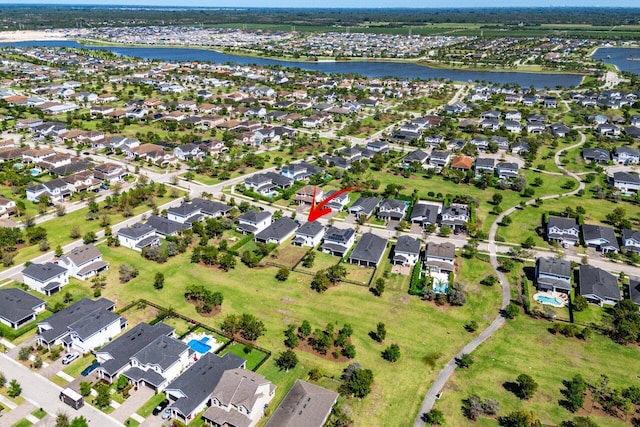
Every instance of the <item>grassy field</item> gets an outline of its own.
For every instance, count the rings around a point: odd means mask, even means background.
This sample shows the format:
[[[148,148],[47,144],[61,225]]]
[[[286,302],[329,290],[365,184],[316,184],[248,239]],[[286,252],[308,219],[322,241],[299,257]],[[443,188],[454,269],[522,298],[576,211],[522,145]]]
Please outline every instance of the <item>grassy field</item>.
[[[368,284],[375,270],[371,268],[368,268],[348,263],[341,264],[344,266],[347,272],[346,279],[357,282],[364,285]]]
[[[350,323],[354,329],[353,342],[356,346],[357,356],[354,361],[374,370],[376,380],[371,395],[360,401],[350,401],[357,425],[401,425],[416,414],[421,399],[438,370],[471,336],[462,327],[468,320],[475,319],[482,327],[487,325],[497,311],[499,300],[497,289],[482,287],[473,282],[485,274],[488,264],[475,260],[469,269],[460,271],[460,280],[467,283],[468,303],[463,307],[439,307],[390,288],[379,298],[372,295],[367,288],[353,285],[341,284],[320,295],[309,288],[311,276],[292,273],[285,283],[275,281],[275,268],[258,268],[250,270],[240,263],[231,272],[211,274],[211,269],[189,263],[190,252],[171,259],[164,264],[157,264],[144,260],[136,253],[125,248],[111,248],[100,245],[100,249],[111,267],[107,274],[107,286],[102,295],[116,301],[122,306],[135,299],[144,298],[164,306],[170,306],[180,313],[213,327],[218,327],[225,315],[232,313],[252,313],[265,323],[267,333],[256,342],[276,354],[284,350],[282,331],[291,323],[300,323],[305,318],[317,326],[325,325],[329,322]],[[282,397],[296,378],[305,378],[309,368],[318,367],[329,377],[338,377],[346,364],[323,359],[304,352],[298,352],[300,367],[288,372],[279,371],[271,358],[259,371],[278,386],[277,399]],[[192,283],[204,283],[212,290],[223,292],[224,298],[221,313],[213,317],[202,317],[183,298],[184,287]],[[388,332],[385,344],[398,343],[402,353],[401,361],[393,365],[383,364],[379,354],[384,346],[371,340],[367,333],[380,321],[385,323]],[[120,284],[117,277],[118,265],[124,262],[134,264],[140,271],[139,276],[126,284]],[[160,270],[167,278],[164,289],[158,291],[153,288],[153,277]],[[88,358],[68,367],[65,371],[72,375],[77,374],[91,362]],[[441,355],[434,368],[424,364],[422,358],[435,350]],[[396,415],[400,413],[405,414],[400,421]]]
[[[596,381],[602,373],[609,376],[612,388],[624,387],[638,384],[635,375],[630,375],[629,368],[637,365],[640,350],[636,347],[623,347],[597,334],[587,342],[550,334],[547,330],[551,323],[522,316],[509,322],[473,354],[475,362],[468,370],[457,370],[445,388],[443,396],[434,407],[443,411],[448,425],[468,425],[469,421],[464,418],[461,410],[462,400],[474,393],[483,399],[490,398],[500,401],[500,416],[515,410],[523,409],[533,411],[545,425],[558,425],[561,421],[573,418],[573,414],[557,403],[561,398],[562,381],[578,373],[582,374],[587,381]],[[528,373],[540,384],[537,393],[528,401],[522,401],[504,387],[505,383],[514,381],[520,373]],[[593,418],[599,426],[619,426],[628,425],[624,420],[608,418]],[[497,422],[493,419],[481,418],[476,424],[480,426],[496,426]],[[584,415],[588,415],[591,408],[587,407]]]
[[[247,360],[246,369],[253,370],[261,361],[267,357],[267,354],[254,348],[248,353],[245,352],[245,345],[240,343],[233,343],[227,347],[220,353],[221,355],[229,353],[236,355]]]
[[[151,398],[137,410],[137,414],[145,418],[151,415],[153,410],[165,397],[165,393],[158,393]]]
[[[291,269],[305,256],[309,249],[308,247],[302,247],[291,245],[291,238],[277,248],[277,251],[272,252],[265,260],[280,264],[286,266]]]

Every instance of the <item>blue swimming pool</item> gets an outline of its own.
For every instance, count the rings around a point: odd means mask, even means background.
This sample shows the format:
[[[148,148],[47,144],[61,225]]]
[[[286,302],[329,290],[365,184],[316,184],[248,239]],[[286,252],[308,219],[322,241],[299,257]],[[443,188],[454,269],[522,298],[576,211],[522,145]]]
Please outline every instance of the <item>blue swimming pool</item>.
[[[441,293],[446,294],[448,290],[448,283],[444,282],[445,283],[435,282],[434,282],[433,286],[433,290],[437,293]]]
[[[195,351],[201,354],[205,354],[209,352],[211,350],[211,346],[207,345],[205,339],[208,340],[206,337],[201,340],[199,340],[193,339],[188,342],[188,346],[194,350]]]
[[[539,295],[535,297],[537,301],[543,304],[547,304],[557,306],[562,306],[565,304],[560,299],[546,296],[542,295]]]
[[[31,169],[30,172],[31,176],[36,176],[40,175],[41,171],[39,169],[33,168],[35,169]]]
[[[205,343],[209,341],[209,337],[205,336],[199,340],[203,343]]]

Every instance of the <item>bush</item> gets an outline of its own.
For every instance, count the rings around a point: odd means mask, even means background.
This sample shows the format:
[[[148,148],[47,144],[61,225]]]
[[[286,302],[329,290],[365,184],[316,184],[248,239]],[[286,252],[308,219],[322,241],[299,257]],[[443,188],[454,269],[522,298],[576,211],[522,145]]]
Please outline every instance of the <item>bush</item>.
[[[474,332],[476,331],[478,327],[478,323],[474,320],[467,322],[464,326],[465,330],[469,332]]]
[[[298,359],[296,354],[291,350],[285,350],[275,359],[275,363],[278,368],[287,371],[294,368],[298,363]]]
[[[467,368],[471,366],[474,362],[473,357],[469,354],[465,353],[460,356],[460,357],[456,359],[457,366],[461,368]]]
[[[582,295],[578,295],[574,298],[573,303],[573,307],[572,307],[574,311],[580,312],[584,310],[588,307],[588,302],[586,298]]]
[[[26,347],[21,347],[18,353],[18,358],[20,361],[24,361],[28,360],[31,354],[31,347],[25,346]]]
[[[516,303],[510,302],[505,309],[505,314],[508,319],[512,319],[516,318],[519,314],[520,312],[520,308]]]
[[[400,357],[400,349],[398,345],[397,344],[393,344],[388,347],[382,352],[382,358],[392,363],[398,361]]]
[[[80,393],[80,394],[85,397],[89,396],[91,392],[91,382],[83,381],[79,383]]]
[[[527,400],[531,398],[534,394],[538,387],[538,383],[530,376],[527,374],[521,374],[517,377],[516,382],[518,385],[518,394],[521,399]]]
[[[440,410],[436,409],[432,409],[430,412],[423,414],[422,418],[425,423],[431,425],[444,425],[445,422],[444,415]]]
[[[275,277],[277,280],[283,282],[287,280],[289,276],[290,272],[289,269],[285,268],[280,268],[277,273]]]

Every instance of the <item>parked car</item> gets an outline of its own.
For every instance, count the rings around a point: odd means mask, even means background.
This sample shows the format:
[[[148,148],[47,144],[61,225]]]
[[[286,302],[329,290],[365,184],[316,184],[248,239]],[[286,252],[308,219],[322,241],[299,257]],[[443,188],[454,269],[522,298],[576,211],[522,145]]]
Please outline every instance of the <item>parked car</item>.
[[[169,403],[169,399],[165,399],[161,402],[153,409],[152,413],[155,417],[156,416],[162,412],[166,408]]]
[[[87,376],[96,369],[100,366],[100,363],[96,361],[90,365],[85,368],[81,373],[82,376]]]
[[[64,365],[68,365],[69,364],[75,360],[80,357],[79,353],[75,352],[71,353],[66,354],[62,360],[62,364]]]
[[[167,408],[162,414],[161,418],[164,420],[168,419],[171,415],[171,409],[169,408]]]

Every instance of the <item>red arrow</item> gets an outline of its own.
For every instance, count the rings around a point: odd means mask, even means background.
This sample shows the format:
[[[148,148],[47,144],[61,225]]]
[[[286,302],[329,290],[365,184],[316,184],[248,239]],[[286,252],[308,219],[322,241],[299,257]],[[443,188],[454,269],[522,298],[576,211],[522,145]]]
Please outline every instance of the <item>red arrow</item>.
[[[324,215],[328,214],[332,211],[331,208],[324,207],[328,202],[337,197],[347,192],[357,190],[356,186],[340,190],[336,192],[322,201],[316,205],[316,191],[317,187],[314,187],[314,191],[312,205],[308,217],[308,222],[314,221]]]

